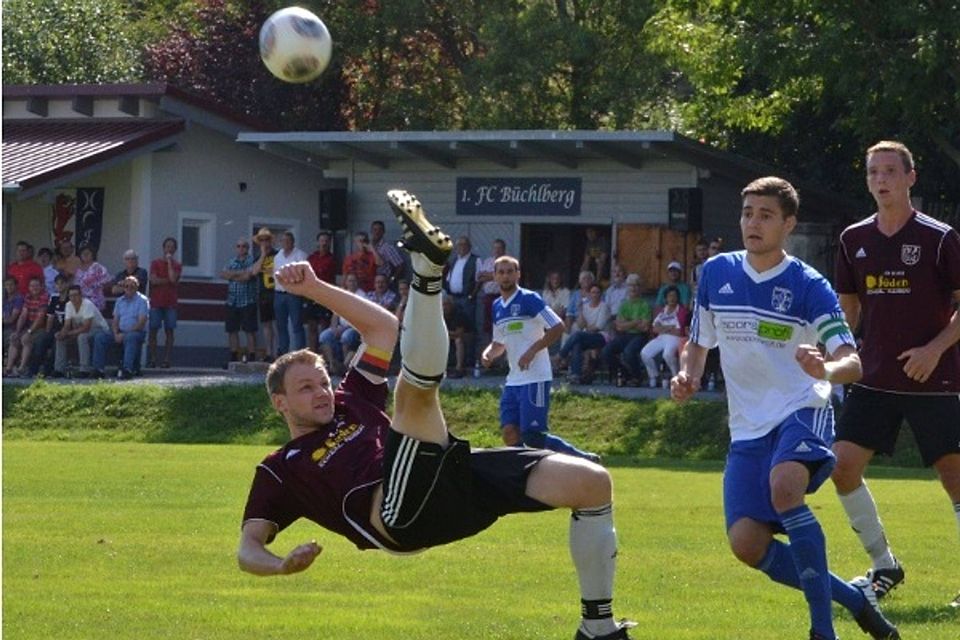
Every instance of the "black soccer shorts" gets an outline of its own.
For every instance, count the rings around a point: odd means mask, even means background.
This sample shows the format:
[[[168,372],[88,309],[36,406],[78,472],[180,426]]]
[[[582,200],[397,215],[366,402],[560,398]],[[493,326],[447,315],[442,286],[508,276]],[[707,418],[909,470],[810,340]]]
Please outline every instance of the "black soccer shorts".
[[[842,408],[837,425],[836,441],[848,441],[881,454],[892,455],[902,423],[906,419],[915,437],[924,465],[931,466],[942,456],[953,453],[960,453],[960,396],[956,395],[895,393],[876,390],[853,384]]]
[[[390,429],[387,438],[384,465],[384,497],[381,509],[381,517],[388,533],[405,550],[415,550],[444,544],[474,535],[490,526],[500,517],[511,513],[544,511],[553,508],[525,495],[527,478],[536,464],[554,452],[544,450],[510,447],[471,450],[469,442],[450,436],[450,445],[445,449],[436,444],[419,441]]]

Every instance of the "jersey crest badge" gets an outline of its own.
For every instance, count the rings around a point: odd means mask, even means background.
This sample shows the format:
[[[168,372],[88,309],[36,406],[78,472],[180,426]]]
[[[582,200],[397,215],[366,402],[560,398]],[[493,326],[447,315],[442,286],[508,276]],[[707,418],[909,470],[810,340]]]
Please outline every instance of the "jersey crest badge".
[[[793,299],[792,291],[788,289],[780,287],[774,287],[771,302],[772,306],[777,312],[786,313],[792,305]]]
[[[518,316],[520,313],[521,308],[520,304],[511,304],[510,309],[510,315],[513,316]]]
[[[921,251],[921,247],[918,245],[905,245],[907,244],[901,246],[901,259],[904,264],[910,266],[917,264],[919,262]]]
[[[860,247],[858,251],[856,252],[855,257],[858,258],[864,258],[868,257],[863,247]]]

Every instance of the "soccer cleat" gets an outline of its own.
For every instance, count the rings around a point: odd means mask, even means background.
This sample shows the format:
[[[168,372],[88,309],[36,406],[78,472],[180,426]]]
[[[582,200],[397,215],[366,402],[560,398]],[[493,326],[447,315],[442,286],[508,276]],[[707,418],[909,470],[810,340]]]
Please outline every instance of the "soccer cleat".
[[[958,595],[953,600],[948,603],[948,606],[955,608],[960,608],[960,593],[958,593]]]
[[[573,640],[631,640],[626,630],[638,626],[636,622],[624,619],[616,623],[617,629],[612,633],[600,636],[589,636],[579,627]]]
[[[867,571],[865,579],[870,582],[878,600],[883,598],[904,581],[905,577],[905,573],[899,561],[895,559],[895,566],[892,568],[871,569]]]
[[[851,580],[850,585],[859,590],[864,596],[865,604],[861,612],[855,615],[855,620],[862,630],[876,640],[900,640],[900,635],[896,627],[884,617],[879,607],[875,590],[871,582],[865,576]]]
[[[388,201],[404,231],[402,238],[398,241],[398,245],[413,253],[419,253],[432,263],[440,266],[444,265],[453,248],[453,244],[451,238],[428,220],[421,204],[416,196],[403,190],[392,190],[387,193]]]

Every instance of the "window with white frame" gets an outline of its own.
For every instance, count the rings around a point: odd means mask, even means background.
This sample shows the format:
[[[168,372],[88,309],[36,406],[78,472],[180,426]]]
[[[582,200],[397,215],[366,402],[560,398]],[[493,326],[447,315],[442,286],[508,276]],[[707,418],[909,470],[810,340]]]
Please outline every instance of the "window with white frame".
[[[211,277],[215,276],[216,254],[215,232],[216,228],[216,215],[208,213],[188,212],[180,212],[179,217],[179,231],[180,235],[179,246],[183,271],[183,275],[197,277]]]

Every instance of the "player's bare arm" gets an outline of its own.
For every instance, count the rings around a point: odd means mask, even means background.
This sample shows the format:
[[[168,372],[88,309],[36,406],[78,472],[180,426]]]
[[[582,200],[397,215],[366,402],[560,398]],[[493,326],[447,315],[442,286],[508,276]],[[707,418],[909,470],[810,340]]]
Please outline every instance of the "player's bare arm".
[[[275,273],[275,278],[289,293],[308,298],[329,309],[335,314],[345,319],[358,330],[367,346],[391,353],[397,340],[398,328],[398,320],[391,312],[378,304],[318,279],[309,262],[296,262],[286,265]]]
[[[898,356],[898,360],[904,362],[903,371],[910,378],[919,382],[926,382],[937,366],[943,353],[960,340],[960,309],[955,309],[950,322],[927,344],[906,350]],[[960,290],[952,292],[955,305],[960,305]]]
[[[860,358],[853,346],[843,345],[836,350],[829,361],[826,358],[816,345],[803,344],[798,346],[795,355],[796,360],[804,371],[813,378],[825,380],[839,384],[850,384],[859,380],[862,376],[862,367]]]
[[[684,402],[694,395],[700,389],[700,381],[703,375],[708,349],[689,341],[680,355],[680,369],[677,375],[672,378],[670,383],[671,397],[678,402]]]
[[[484,350],[481,356],[481,363],[485,368],[489,368],[495,360],[503,355],[505,351],[505,346],[503,343],[491,342]]]
[[[274,523],[263,520],[250,520],[243,524],[237,557],[240,568],[249,573],[262,576],[283,575],[301,572],[309,567],[322,550],[315,540],[297,546],[284,557],[277,556],[267,549],[266,542],[277,531]]]
[[[547,348],[552,344],[561,338],[565,330],[565,326],[561,323],[559,323],[547,330],[541,338],[534,342],[526,352],[519,357],[518,364],[521,370],[527,369],[539,351]]]

